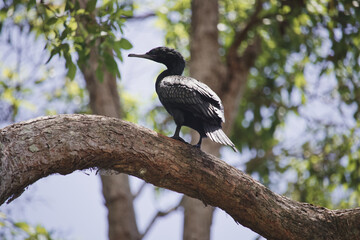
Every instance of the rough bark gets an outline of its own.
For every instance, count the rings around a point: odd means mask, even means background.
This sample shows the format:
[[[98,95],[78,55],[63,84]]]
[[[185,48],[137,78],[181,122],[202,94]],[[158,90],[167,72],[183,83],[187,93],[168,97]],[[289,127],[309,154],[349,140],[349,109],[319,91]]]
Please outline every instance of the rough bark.
[[[134,209],[132,200],[133,200],[129,184],[128,176],[124,174],[109,176],[101,176],[103,196],[105,200],[105,204],[108,210],[108,231],[110,240],[126,239],[135,240],[141,238],[137,227]],[[121,118],[122,113],[119,95],[115,76],[114,76],[104,67],[103,72],[104,76],[102,81],[96,78],[95,72],[98,66],[98,61],[100,57],[97,50],[99,50],[100,38],[91,49],[88,61],[81,66],[81,70],[84,76],[86,83],[86,87],[89,93],[90,99],[90,107],[93,113],[100,115]],[[81,8],[86,8],[87,0],[81,0],[79,1]],[[88,19],[79,19],[84,24],[88,24]],[[90,15],[92,21],[96,22],[95,17]]]
[[[360,208],[341,210],[331,210],[305,203],[297,202],[272,192],[261,184],[242,172],[217,158],[207,154],[198,149],[191,146],[161,135],[142,127],[114,118],[92,115],[60,115],[40,118],[11,125],[0,130],[0,205],[12,197],[17,197],[25,188],[39,179],[55,173],[59,173],[65,175],[77,170],[92,168],[109,168],[141,178],[154,185],[176,191],[198,199],[209,205],[216,206],[227,212],[237,222],[250,228],[268,239],[360,239]]]

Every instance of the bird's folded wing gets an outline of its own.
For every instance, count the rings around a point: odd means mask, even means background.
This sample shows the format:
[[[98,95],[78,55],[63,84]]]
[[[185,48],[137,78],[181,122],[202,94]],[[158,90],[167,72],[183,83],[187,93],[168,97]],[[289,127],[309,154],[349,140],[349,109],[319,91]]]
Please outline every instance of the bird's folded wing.
[[[165,105],[171,104],[176,107],[186,111],[191,111],[197,116],[201,118],[208,119],[219,119],[223,122],[225,121],[222,103],[219,97],[206,85],[192,78],[180,76],[168,76],[161,81],[160,86],[158,90],[159,97],[162,103]]]

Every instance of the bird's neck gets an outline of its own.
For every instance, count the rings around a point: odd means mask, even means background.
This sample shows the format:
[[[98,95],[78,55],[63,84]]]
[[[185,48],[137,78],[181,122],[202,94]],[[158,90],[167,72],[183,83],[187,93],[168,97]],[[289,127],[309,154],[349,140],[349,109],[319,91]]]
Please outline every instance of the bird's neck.
[[[168,76],[178,75],[182,75],[185,66],[183,65],[185,64],[176,64],[175,66],[169,67],[168,65],[168,69],[164,70],[157,78],[156,83],[156,90],[157,90],[160,83],[162,79],[163,79]]]
[[[168,74],[171,75],[182,75],[183,72],[185,67],[185,63],[182,59],[182,61],[178,61],[171,63],[173,64],[168,64],[166,65],[168,69],[163,72],[168,71]]]

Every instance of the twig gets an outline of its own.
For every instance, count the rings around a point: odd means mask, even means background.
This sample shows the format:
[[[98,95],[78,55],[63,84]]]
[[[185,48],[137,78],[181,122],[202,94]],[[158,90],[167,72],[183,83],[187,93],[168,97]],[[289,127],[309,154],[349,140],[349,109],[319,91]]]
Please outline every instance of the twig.
[[[262,0],[258,0],[256,3],[255,11],[254,12],[250,18],[246,25],[241,31],[237,31],[235,35],[234,40],[230,47],[229,46],[228,56],[231,57],[236,56],[237,49],[245,38],[246,38],[247,34],[251,28],[252,27],[260,22],[261,20],[258,16],[258,15],[262,9]]]
[[[144,15],[130,16],[122,16],[120,17],[129,20],[127,21],[134,20],[142,20],[146,19],[150,17],[155,17],[156,15],[155,13],[151,12],[150,13],[142,14]]]
[[[147,185],[146,182],[143,182],[141,186],[139,188],[135,194],[133,194],[133,199],[136,199],[140,194],[146,185]]]
[[[177,210],[182,204],[182,198],[179,202],[178,204],[171,208],[166,211],[158,211],[157,213],[153,218],[147,227],[143,234],[141,234],[141,240],[146,235],[153,225],[157,219],[157,218],[166,216],[171,213]]]

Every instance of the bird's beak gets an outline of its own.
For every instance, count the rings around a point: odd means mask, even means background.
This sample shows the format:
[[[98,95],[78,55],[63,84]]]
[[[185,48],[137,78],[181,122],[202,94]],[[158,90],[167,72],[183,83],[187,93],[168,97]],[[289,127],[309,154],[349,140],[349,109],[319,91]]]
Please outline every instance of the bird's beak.
[[[129,54],[128,57],[134,57],[143,58],[151,60],[153,60],[153,59],[150,55],[146,54]]]

